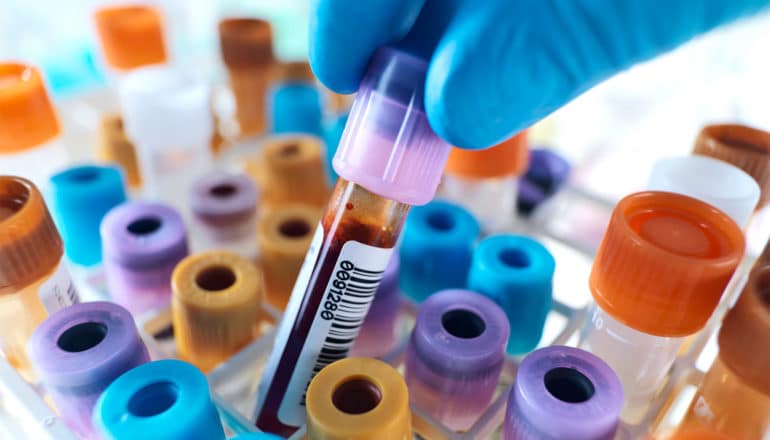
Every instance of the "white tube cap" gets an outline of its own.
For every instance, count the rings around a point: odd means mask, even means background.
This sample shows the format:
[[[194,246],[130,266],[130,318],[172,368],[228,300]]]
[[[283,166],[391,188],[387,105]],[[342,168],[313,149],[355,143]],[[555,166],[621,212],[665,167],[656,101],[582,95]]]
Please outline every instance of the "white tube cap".
[[[655,162],[649,180],[647,189],[652,190],[672,192],[689,196],[707,203],[723,211],[729,216],[742,228],[746,227],[759,199],[760,191],[758,184],[752,177],[739,168],[720,160],[698,155],[686,156],[661,159]]]
[[[198,77],[168,66],[157,65],[140,68],[130,72],[120,81],[119,92],[126,133],[137,145],[160,149],[184,149],[209,144],[213,131],[213,117],[211,107],[211,87],[208,82]]]

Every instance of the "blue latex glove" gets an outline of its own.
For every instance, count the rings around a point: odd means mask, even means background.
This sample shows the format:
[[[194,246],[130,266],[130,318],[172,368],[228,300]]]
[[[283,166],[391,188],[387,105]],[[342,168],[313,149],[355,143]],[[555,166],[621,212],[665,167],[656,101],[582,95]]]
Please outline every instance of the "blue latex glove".
[[[312,4],[310,59],[313,70],[324,84],[337,92],[350,93],[356,90],[369,59],[377,47],[393,43],[431,59],[427,80],[425,101],[430,123],[438,134],[454,145],[469,148],[480,148],[495,144],[535,122],[611,75],[636,63],[653,57],[721,24],[755,12],[770,4],[770,0],[314,0]]]

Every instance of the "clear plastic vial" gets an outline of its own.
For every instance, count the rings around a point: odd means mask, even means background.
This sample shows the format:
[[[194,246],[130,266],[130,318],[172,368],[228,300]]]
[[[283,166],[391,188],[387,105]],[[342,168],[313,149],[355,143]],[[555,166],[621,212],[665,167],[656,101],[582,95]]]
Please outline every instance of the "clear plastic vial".
[[[671,366],[683,338],[700,330],[710,317],[743,255],[745,244],[741,229],[726,214],[701,201],[675,193],[643,192],[627,196],[616,206],[594,261],[589,283],[595,304],[581,334],[580,346],[603,359],[614,369],[623,385],[625,402],[621,418],[628,423],[639,422]]]

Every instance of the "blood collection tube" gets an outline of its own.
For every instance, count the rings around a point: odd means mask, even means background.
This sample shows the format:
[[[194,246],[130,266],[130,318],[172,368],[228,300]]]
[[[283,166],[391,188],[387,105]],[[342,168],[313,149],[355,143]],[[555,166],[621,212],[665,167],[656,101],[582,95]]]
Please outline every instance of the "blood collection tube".
[[[268,103],[271,129],[271,133],[302,133],[311,134],[319,137],[323,135],[322,121],[323,117],[321,92],[315,82],[315,77],[308,62],[298,62],[283,63],[278,69],[279,73],[278,79],[271,88],[268,94]]]
[[[105,216],[100,227],[103,249],[104,268],[111,298],[138,316],[150,310],[169,307],[171,298],[171,276],[175,267],[188,253],[187,235],[181,217],[173,208],[161,204],[145,202],[127,202],[113,209]]]
[[[227,69],[231,89],[235,99],[237,119],[241,136],[252,136],[262,133],[265,129],[267,91],[275,69],[275,61],[272,44],[272,28],[268,21],[256,18],[226,18],[219,23],[220,47],[223,61]]]
[[[770,290],[770,266],[764,263],[755,266],[743,291],[735,305],[726,315],[718,335],[719,354],[703,380],[681,425],[681,431],[699,428],[711,430],[731,439],[753,439],[766,438],[770,433],[770,380],[767,373],[770,368],[770,354],[767,350],[770,339],[770,305],[768,294]]]
[[[410,205],[426,204],[435,193],[449,148],[430,128],[423,108],[423,92],[427,63],[423,60],[392,49],[380,49],[373,58],[358,94],[334,162],[335,169],[341,177],[315,235],[296,283],[286,311],[277,331],[276,341],[262,377],[256,414],[256,424],[263,430],[283,435],[291,434],[305,421],[304,396],[308,384],[315,374],[328,364],[347,356],[391,255]]]
[[[465,287],[467,277],[471,262],[473,250],[480,231],[479,225],[474,217],[461,206],[437,200],[412,210],[404,228],[403,239],[399,248],[399,255],[402,265],[399,276],[399,285],[403,293],[409,298],[418,303],[423,301],[430,295],[440,290]]]
[[[619,416],[623,403],[623,389],[617,376],[607,364],[592,354],[576,348],[560,346],[551,346],[534,351],[525,357],[518,369],[515,383],[509,396],[503,431],[503,440],[614,440],[619,422]]]
[[[506,315],[511,327],[511,334],[507,344],[507,352],[511,354],[522,354],[533,350],[541,339],[546,319],[552,305],[553,277],[555,269],[555,260],[549,251],[539,242],[528,237],[515,235],[493,235],[481,241],[474,252],[472,265],[468,275],[467,288],[488,297],[500,305]]]
[[[59,139],[61,128],[52,102],[49,96],[41,73],[37,68],[24,64],[0,62],[0,175],[13,175],[27,178],[40,188],[44,190],[50,177],[57,169],[68,165],[68,156],[65,148]]]
[[[125,373],[108,386],[98,401],[94,411],[94,424],[103,439],[108,440],[144,439],[149,440],[190,439],[225,440],[225,435],[217,409],[211,398],[209,386],[204,375],[191,364],[176,360],[159,360],[142,365]]]
[[[196,181],[190,191],[190,208],[192,212],[193,228],[193,247],[199,250],[223,249],[231,251],[254,261],[258,253],[256,234],[258,191],[253,181],[246,175],[215,172],[205,175]]]
[[[64,263],[62,242],[41,194],[33,183],[23,178],[0,175],[0,349],[11,365],[18,369],[26,378],[31,378],[32,373],[25,351],[25,344],[37,326],[51,313],[79,301],[77,292]]]
[[[163,22],[160,12],[152,6],[141,4],[126,4],[106,6],[96,9],[93,17],[104,62],[111,70],[123,72],[147,65],[164,63],[168,60],[163,32]]]
[[[172,314],[174,333],[179,357],[195,365],[206,373],[236,353],[255,339],[258,335],[259,316],[262,297],[261,275],[253,262],[233,253],[224,251],[211,251],[189,256],[181,261],[174,271],[172,278]]]
[[[398,342],[396,325],[401,302],[398,284],[399,267],[400,267],[398,254],[394,253],[386,268],[379,286],[372,301],[368,312],[360,328],[359,333],[350,351],[350,356],[380,358],[392,352],[395,348]]]
[[[297,203],[310,205],[320,208],[326,205],[329,195],[329,190],[323,164],[323,148],[320,139],[311,136],[293,135],[267,137],[262,148],[259,160],[255,162],[249,161],[246,165],[247,171],[258,183],[261,190],[262,206],[272,207],[284,204]]]
[[[29,357],[43,384],[63,419],[81,438],[94,439],[98,438],[92,422],[92,413],[97,400],[110,383],[123,373],[150,360],[148,352],[140,338],[132,317],[128,311],[117,304],[106,302],[90,302],[70,306],[51,315],[33,333],[28,346]]]
[[[740,228],[726,214],[701,201],[680,194],[650,191],[629,195],[616,205],[593,264],[589,285],[595,302],[580,336],[580,347],[598,355],[616,371],[624,387],[625,403],[622,418],[629,423],[637,423],[643,416],[652,398],[663,381],[685,337],[701,329],[712,314],[744,253],[745,242]]]
[[[409,389],[411,402],[453,431],[465,431],[473,425],[489,404],[496,388],[505,358],[505,347],[509,334],[508,320],[499,306],[489,299],[468,290],[444,290],[429,297],[420,307],[406,353],[405,368],[405,379]]]
[[[307,440],[365,440],[374,439],[409,440],[413,438],[407,386],[397,370],[384,362],[368,358],[348,358],[334,363],[320,372],[312,381],[307,391]]]
[[[484,150],[467,150],[453,147],[448,159],[440,192],[443,197],[468,209],[476,218],[486,232],[494,232],[509,228],[514,222],[516,215],[518,184],[518,179],[527,169],[529,158],[529,148],[526,130],[499,144]]]
[[[187,194],[196,179],[205,174],[211,165],[210,143],[213,131],[213,120],[210,107],[211,91],[208,83],[190,74],[165,66],[150,66],[131,71],[120,82],[120,100],[126,132],[135,145],[143,182],[143,191],[148,198],[166,203],[175,207],[186,216],[188,212],[186,198],[180,195]]]
[[[97,149],[97,157],[102,161],[115,164],[123,170],[128,185],[133,189],[138,189],[141,185],[141,178],[134,145],[127,137],[124,129],[122,117],[118,114],[108,114],[102,120],[99,129]]]
[[[269,211],[260,218],[258,225],[258,242],[260,250],[260,262],[263,272],[266,296],[269,303],[280,310],[284,310],[289,302],[293,287],[313,237],[313,230],[321,215],[320,210],[304,205],[285,205]]]

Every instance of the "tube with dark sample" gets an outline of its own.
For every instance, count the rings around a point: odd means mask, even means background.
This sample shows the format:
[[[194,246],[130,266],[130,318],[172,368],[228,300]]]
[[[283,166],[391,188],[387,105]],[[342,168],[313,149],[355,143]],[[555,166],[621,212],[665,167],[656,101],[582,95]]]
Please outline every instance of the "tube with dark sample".
[[[386,268],[381,281],[362,326],[350,352],[351,356],[381,358],[394,350],[398,342],[397,325],[401,301],[398,281],[400,264],[398,254],[394,253]]]
[[[423,89],[427,65],[424,60],[390,49],[381,49],[374,56],[364,79],[334,161],[335,169],[341,177],[336,186],[301,269],[285,314],[278,328],[274,348],[268,360],[259,389],[256,422],[259,429],[287,436],[293,433],[305,420],[305,391],[311,379],[328,364],[346,357],[364,319],[397,240],[410,205],[426,204],[435,193],[449,148],[430,128],[423,107]]]

